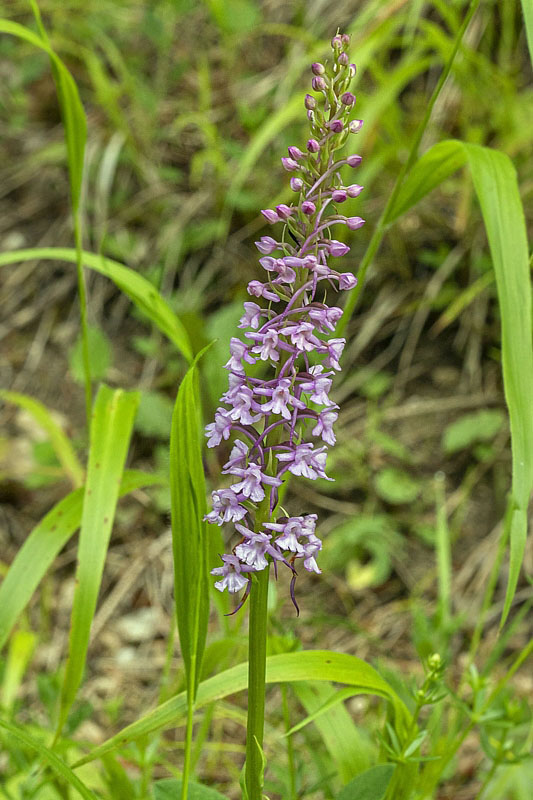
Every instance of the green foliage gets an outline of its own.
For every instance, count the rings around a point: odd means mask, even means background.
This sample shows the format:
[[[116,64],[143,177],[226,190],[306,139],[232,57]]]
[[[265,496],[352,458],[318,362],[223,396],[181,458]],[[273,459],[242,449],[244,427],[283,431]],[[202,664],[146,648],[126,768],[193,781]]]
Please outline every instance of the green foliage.
[[[155,782],[153,789],[153,800],[173,800],[181,796],[182,788],[182,781],[174,779],[166,779]],[[188,788],[188,796],[189,800],[221,800],[224,796],[214,790],[195,782],[190,782]]]
[[[112,353],[112,346],[110,341],[101,328],[93,326],[90,326],[87,331],[88,337],[90,372],[92,379],[98,381],[105,379],[113,360]],[[69,354],[69,367],[74,378],[79,384],[83,385],[85,377],[84,373],[83,354],[83,338],[81,333]]]
[[[443,434],[442,446],[445,453],[450,454],[470,447],[477,442],[483,442],[492,440],[502,427],[504,420],[503,414],[497,410],[482,410],[474,413],[465,415],[459,419],[447,426]]]
[[[421,488],[420,483],[403,470],[396,468],[390,467],[382,470],[376,475],[375,482],[375,489],[379,496],[387,502],[393,504],[401,504],[412,503],[419,495]]]
[[[356,777],[345,786],[335,800],[383,800],[394,771],[394,765],[382,764],[371,768]]]
[[[151,391],[142,391],[140,394],[140,400],[135,421],[135,429],[144,436],[156,438],[167,441],[170,435],[173,407],[172,401],[165,395],[159,392]]]

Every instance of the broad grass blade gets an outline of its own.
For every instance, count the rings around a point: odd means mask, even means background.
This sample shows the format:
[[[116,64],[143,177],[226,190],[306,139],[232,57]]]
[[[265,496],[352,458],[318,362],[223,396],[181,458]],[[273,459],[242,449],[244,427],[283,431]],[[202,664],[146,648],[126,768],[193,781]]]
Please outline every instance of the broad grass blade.
[[[140,274],[118,262],[96,254],[82,251],[83,265],[100,273],[112,280],[119,289],[127,295],[142,313],[148,317],[177,348],[189,363],[193,360],[192,349],[187,332],[168,304],[153,285]],[[76,250],[68,248],[36,248],[0,254],[0,266],[31,260],[56,260],[77,263]]]
[[[441,183],[465,164],[466,160],[466,155],[461,142],[454,140],[448,140],[437,143],[433,146],[417,161],[403,185],[384,222],[388,226],[409,210]]]
[[[55,773],[62,778],[86,800],[98,800],[97,796],[87,787],[83,784],[70,767],[65,764],[53,751],[32,737],[24,730],[18,726],[4,720],[0,719],[0,727],[7,731],[9,735],[20,742],[25,746],[37,752],[48,764]]]
[[[343,683],[357,688],[361,694],[370,694],[382,697],[391,703],[396,721],[396,729],[402,732],[406,731],[410,721],[410,716],[403,702],[392,688],[372,666],[354,656],[329,651],[317,650],[290,653],[266,657],[266,683],[306,681],[329,681]],[[176,724],[176,720],[183,718],[187,711],[187,692],[182,692],[164,703],[93,750],[89,755],[77,762],[76,767],[100,757],[106,752],[146,734]],[[196,700],[197,708],[246,689],[248,674],[248,663],[242,663],[199,684]]]
[[[356,689],[346,689],[334,690],[328,685],[305,683],[295,683],[293,689],[309,716],[298,725],[297,729],[312,721],[316,726],[326,747],[336,766],[338,775],[342,781],[346,782],[370,766],[371,762],[372,747],[369,740],[361,734],[341,701],[358,694]]]
[[[176,613],[181,649],[186,671],[188,695],[193,701],[200,679],[202,658],[205,647],[209,609],[208,558],[208,545],[206,525],[203,519],[206,513],[206,491],[202,456],[201,403],[198,381],[197,361],[205,351],[205,347],[194,361],[183,379],[178,391],[173,414],[170,441],[170,473],[171,511]]]
[[[510,420],[512,453],[512,490],[514,509],[511,521],[509,576],[501,624],[505,622],[514,596],[523,559],[527,532],[527,511],[533,484],[533,366],[531,288],[526,225],[514,166],[506,154],[477,145],[463,144],[481,208],[495,272],[501,318],[502,360],[504,387]]]
[[[74,488],[78,488],[83,484],[84,476],[84,470],[78,459],[71,442],[57,423],[46,406],[39,401],[27,395],[5,390],[0,390],[0,399],[24,409],[29,412],[41,428],[47,433],[51,444],[65,472],[70,479]]]
[[[95,610],[110,536],[114,518],[120,485],[139,398],[137,393],[111,389],[102,384],[96,397],[91,426],[89,460],[84,496],[78,555],[78,561],[69,642],[69,652],[61,694],[60,712],[56,738],[60,733],[81,682],[86,658],[92,621]]]
[[[11,716],[16,697],[32,655],[37,639],[36,635],[30,631],[20,629],[11,639],[0,691],[0,707],[4,715]]]
[[[2,649],[19,617],[53,561],[81,524],[83,504],[84,488],[72,492],[53,507],[31,532],[18,552],[0,587],[0,650]],[[140,487],[162,482],[160,477],[135,470],[126,470],[123,476],[119,490],[119,498]]]

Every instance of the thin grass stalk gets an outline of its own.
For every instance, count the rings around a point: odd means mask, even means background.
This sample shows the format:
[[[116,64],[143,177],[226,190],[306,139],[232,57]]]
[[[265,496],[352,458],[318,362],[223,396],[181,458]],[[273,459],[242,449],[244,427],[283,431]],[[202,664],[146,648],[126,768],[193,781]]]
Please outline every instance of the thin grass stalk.
[[[92,384],[89,349],[88,328],[87,297],[83,264],[83,253],[82,232],[80,211],[79,209],[74,212],[74,230],[76,257],[76,265],[80,311],[80,321],[82,341],[82,355],[84,379],[85,404],[86,408],[87,429],[89,430],[92,410]]]
[[[380,246],[388,226],[388,216],[396,201],[406,176],[418,157],[418,148],[428,124],[436,101],[450,73],[452,66],[466,30],[481,1],[479,0],[471,0],[469,9],[458,32],[449,58],[442,72],[435,88],[427,105],[425,113],[418,127],[412,142],[409,154],[397,177],[396,182],[380,217],[364,255],[357,273],[358,283],[348,296],[343,315],[337,326],[337,336],[343,336],[347,325],[354,311],[365,280],[366,274]]]
[[[291,735],[286,735],[286,742],[287,756],[289,775],[289,800],[297,800],[295,773],[294,747]],[[289,707],[288,700],[288,693],[286,685],[284,683],[281,688],[282,696],[282,705],[285,728],[287,733],[291,728]]]

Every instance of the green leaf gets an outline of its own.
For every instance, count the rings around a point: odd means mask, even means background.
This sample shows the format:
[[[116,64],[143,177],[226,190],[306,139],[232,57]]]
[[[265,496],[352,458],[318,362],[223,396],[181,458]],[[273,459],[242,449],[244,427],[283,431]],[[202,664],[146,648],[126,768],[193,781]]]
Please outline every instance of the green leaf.
[[[181,796],[183,781],[175,779],[163,779],[155,783],[153,788],[154,792],[154,800],[175,800]],[[188,800],[225,800],[224,796],[215,790],[197,783],[190,781],[187,788],[188,792]]]
[[[403,504],[413,502],[417,497],[420,491],[420,484],[404,471],[399,469],[390,467],[382,470],[378,473],[375,479],[375,489],[379,496],[387,502],[393,504]]]
[[[98,327],[91,326],[87,329],[90,367],[90,372],[92,380],[97,381],[104,379],[112,362],[112,350],[110,341],[103,331]],[[77,339],[69,354],[69,366],[74,378],[79,384],[83,385],[85,380],[82,349],[84,345],[81,334]]]
[[[372,666],[354,656],[321,650],[311,651],[302,651],[266,657],[266,682],[271,683],[303,681],[329,681],[342,683],[359,688],[362,693],[370,693],[387,699],[392,705],[396,720],[395,726],[402,734],[406,731],[410,721],[410,716],[404,704],[392,688]],[[181,692],[94,749],[84,758],[77,762],[76,766],[86,763],[121,745],[157,730],[172,726],[187,713],[186,692]],[[248,673],[248,663],[242,663],[199,684],[196,700],[197,708],[241,691],[247,687]]]
[[[84,494],[76,576],[76,582],[71,619],[68,657],[61,695],[61,702],[57,734],[61,731],[82,679],[88,646],[92,621],[96,607],[108,545],[115,514],[120,482],[123,472],[138,401],[138,393],[112,389],[102,384],[96,397],[92,418],[88,470]]]
[[[394,771],[395,766],[391,764],[382,764],[369,769],[355,778],[342,789],[336,800],[383,800]]]
[[[445,453],[450,454],[469,447],[473,444],[480,441],[491,441],[502,427],[504,417],[501,411],[486,409],[463,416],[446,427],[443,436],[442,446]]]
[[[81,524],[84,490],[80,488],[72,492],[60,501],[38,524],[31,532],[18,552],[0,587],[0,650],[1,650],[17,620],[31,598],[38,585],[58,554]],[[135,470],[126,470],[123,476],[119,491],[121,497],[140,487],[161,482],[162,477]]]
[[[82,486],[84,475],[84,471],[77,457],[72,444],[61,428],[56,422],[47,407],[39,401],[27,395],[0,389],[0,399],[19,406],[29,412],[37,423],[47,434],[55,453],[65,472],[69,476],[74,487]]]
[[[95,794],[83,784],[70,767],[65,764],[53,751],[30,736],[26,731],[15,725],[4,720],[0,719],[0,728],[4,728],[8,732],[10,736],[22,743],[24,745],[34,750],[47,762],[50,767],[86,800],[98,800]]]
[[[512,517],[510,537],[510,562],[508,582],[501,624],[507,617],[516,588],[523,559],[527,534],[527,511],[533,484],[533,362],[530,270],[526,226],[515,169],[508,156],[500,152],[472,144],[464,144],[477,196],[481,207],[494,268],[500,309],[502,336],[502,360],[504,388],[510,419],[512,458],[512,495],[516,509]]]
[[[417,161],[403,185],[384,222],[388,226],[405,213],[447,178],[465,164],[466,154],[462,148],[461,143],[454,140],[447,140],[437,143],[432,147]]]
[[[175,587],[175,604],[181,649],[186,671],[188,692],[191,698],[195,697],[200,678],[202,657],[205,647],[209,609],[208,558],[207,532],[204,517],[207,512],[206,503],[206,493],[202,455],[203,438],[201,404],[198,382],[197,362],[207,348],[203,349],[188,370],[179,388],[173,414],[170,441],[170,476],[172,533]]]
[[[112,280],[119,289],[127,295],[141,312],[148,317],[177,348],[188,362],[192,360],[192,350],[188,335],[183,325],[167,303],[154,286],[141,275],[120,263],[100,255],[82,251],[83,265],[100,273]],[[31,260],[54,260],[76,263],[77,257],[75,249],[67,248],[35,248],[26,250],[12,251],[0,254],[0,266]]]

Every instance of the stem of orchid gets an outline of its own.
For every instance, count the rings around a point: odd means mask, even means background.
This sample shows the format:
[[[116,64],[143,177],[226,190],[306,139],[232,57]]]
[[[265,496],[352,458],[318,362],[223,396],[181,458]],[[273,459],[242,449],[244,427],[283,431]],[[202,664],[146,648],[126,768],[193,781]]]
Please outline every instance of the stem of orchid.
[[[265,693],[267,630],[267,609],[269,578],[269,567],[255,574],[250,596],[249,634],[248,705],[245,778],[248,800],[262,800],[264,762],[262,749],[263,745]]]

